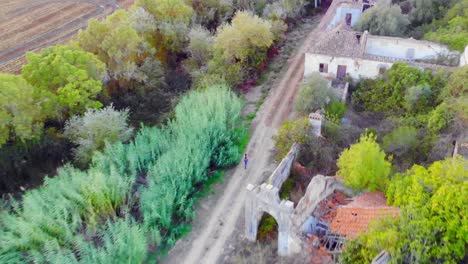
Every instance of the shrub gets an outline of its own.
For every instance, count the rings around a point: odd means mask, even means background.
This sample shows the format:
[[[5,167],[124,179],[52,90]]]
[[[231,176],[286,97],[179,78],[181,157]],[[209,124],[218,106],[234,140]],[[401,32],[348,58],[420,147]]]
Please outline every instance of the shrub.
[[[345,114],[347,109],[346,104],[337,101],[333,101],[325,106],[325,115],[326,119],[337,124],[341,124],[341,121]]]
[[[305,83],[301,85],[300,89],[295,102],[295,110],[299,112],[304,114],[308,114],[314,111],[323,107],[330,101],[335,98],[335,96],[330,88],[329,90],[327,81],[318,73],[313,73],[306,79]]]
[[[119,141],[122,142],[129,140],[133,133],[133,128],[128,126],[128,110],[116,111],[112,105],[100,110],[89,109],[83,116],[74,116],[66,122],[64,136],[73,142],[77,147],[74,152],[76,159],[81,162],[84,163],[88,162],[91,158],[96,150],[102,150],[107,142],[111,144]]]
[[[386,160],[386,156],[379,146],[376,142],[376,138],[370,135],[363,135],[358,142],[342,152],[337,163],[339,168],[338,175],[344,178],[345,185],[357,190],[370,190],[368,191],[384,190],[391,171],[391,164]]]

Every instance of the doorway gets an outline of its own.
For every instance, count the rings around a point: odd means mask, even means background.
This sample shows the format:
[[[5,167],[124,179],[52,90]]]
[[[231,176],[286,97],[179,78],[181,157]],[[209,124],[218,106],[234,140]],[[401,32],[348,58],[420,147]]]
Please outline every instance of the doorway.
[[[346,17],[345,21],[347,26],[351,26],[352,16],[352,14],[351,13],[347,13],[346,16]]]
[[[344,79],[346,75],[346,73],[347,67],[343,65],[338,65],[337,70],[337,79],[344,80]]]

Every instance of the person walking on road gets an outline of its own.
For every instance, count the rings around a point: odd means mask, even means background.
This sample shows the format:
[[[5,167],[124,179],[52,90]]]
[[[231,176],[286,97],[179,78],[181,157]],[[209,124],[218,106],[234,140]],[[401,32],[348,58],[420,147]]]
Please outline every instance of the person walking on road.
[[[244,157],[244,168],[247,169],[248,159],[247,154],[245,154]]]

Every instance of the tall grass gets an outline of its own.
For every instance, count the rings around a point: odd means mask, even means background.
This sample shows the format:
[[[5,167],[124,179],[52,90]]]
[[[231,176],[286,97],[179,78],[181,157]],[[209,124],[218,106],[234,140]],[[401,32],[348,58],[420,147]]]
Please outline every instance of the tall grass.
[[[208,170],[230,166],[241,158],[239,146],[245,136],[239,126],[241,106],[240,100],[224,86],[214,86],[202,91],[195,91],[182,98],[175,110],[175,118],[160,128],[142,128],[130,144],[108,144],[103,152],[95,154],[90,170],[82,171],[68,166],[61,169],[56,177],[47,179],[41,188],[26,192],[21,202],[13,202],[10,207],[0,212],[0,263],[140,263],[147,260],[149,248],[160,248],[172,245],[178,237],[187,231],[187,222],[192,219],[195,194],[208,178]]]

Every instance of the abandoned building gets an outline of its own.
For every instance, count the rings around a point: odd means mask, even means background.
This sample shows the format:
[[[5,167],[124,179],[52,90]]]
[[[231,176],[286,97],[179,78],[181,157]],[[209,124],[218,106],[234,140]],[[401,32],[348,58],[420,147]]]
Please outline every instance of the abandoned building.
[[[363,33],[359,32],[346,30],[341,28],[336,28],[325,32],[321,32],[318,40],[311,45],[308,51],[305,55],[305,68],[304,75],[307,76],[314,72],[318,72],[325,77],[329,78],[343,79],[348,75],[354,79],[358,79],[362,77],[371,78],[377,77],[392,66],[396,62],[404,62],[417,67],[434,69],[448,67],[440,64],[434,64],[440,61],[453,61],[457,65],[460,56],[458,52],[452,52],[444,45],[427,41],[392,37],[376,36],[371,35],[367,31]]]
[[[336,7],[332,17],[328,23],[327,29],[331,29],[343,22],[348,26],[354,26],[360,18],[362,13],[369,8],[375,5],[375,0],[342,0],[340,1],[336,1]]]
[[[245,237],[251,241],[256,241],[259,224],[263,214],[267,213],[275,219],[278,225],[278,255],[283,256],[294,254],[305,248],[311,241],[321,254],[319,257],[330,260],[335,259],[340,255],[347,239],[356,237],[360,233],[365,232],[372,221],[388,217],[396,217],[400,214],[398,208],[387,206],[384,194],[380,192],[364,193],[353,198],[353,192],[344,186],[342,180],[336,177],[317,175],[313,177],[308,185],[303,197],[295,204],[291,201],[280,199],[279,192],[283,184],[289,176],[292,167],[300,151],[300,146],[295,144],[268,179],[260,185],[248,184],[247,189],[248,190],[245,202]]]
[[[334,0],[327,11],[318,27],[317,37],[310,45],[305,57],[304,77],[314,72],[318,72],[329,80],[334,79],[342,80],[347,76],[357,80],[362,77],[369,78],[376,78],[396,62],[404,62],[422,69],[435,69],[462,66],[467,63],[468,52],[461,53],[454,51],[450,51],[447,46],[442,44],[410,38],[402,38],[371,35],[367,32],[358,32],[351,29],[357,22],[364,11],[375,6],[375,0]]]

